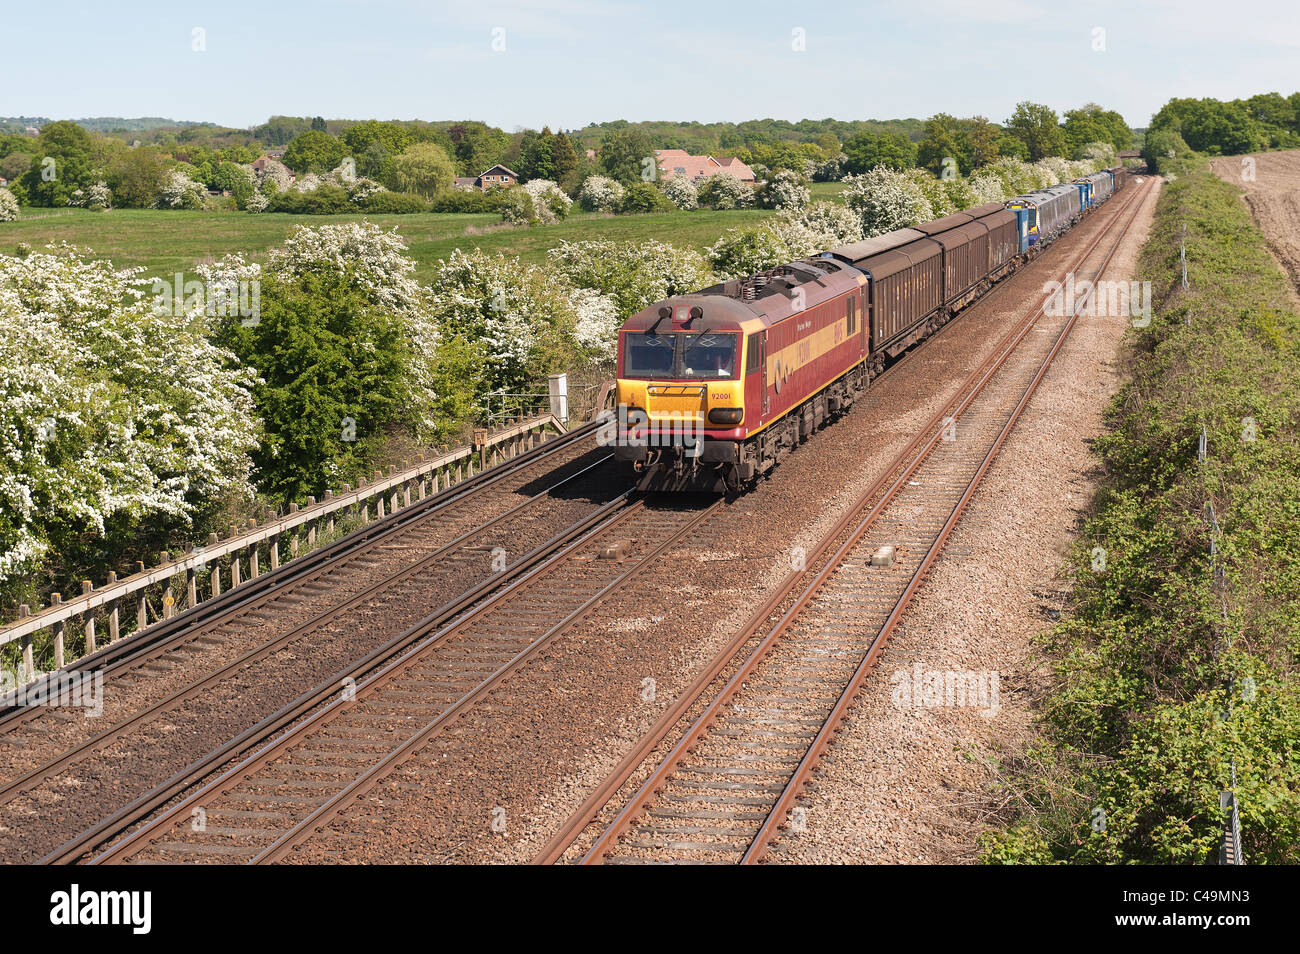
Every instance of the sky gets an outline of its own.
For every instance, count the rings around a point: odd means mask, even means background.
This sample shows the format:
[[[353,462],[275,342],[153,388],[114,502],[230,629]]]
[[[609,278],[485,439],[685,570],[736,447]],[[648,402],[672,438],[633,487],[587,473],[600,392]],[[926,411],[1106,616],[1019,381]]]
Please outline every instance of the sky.
[[[272,0],[193,3],[186,0],[125,0],[90,2],[0,0],[0,115],[56,118],[159,116],[248,128],[275,114],[351,119],[478,119],[509,130],[525,127],[576,128],[613,119],[695,121],[924,118],[939,112],[1004,121],[1024,98],[1064,111],[1093,101],[1120,112],[1132,127],[1144,126],[1171,96],[1231,98],[1300,89],[1300,2],[1294,0],[1227,3],[1196,0],[1107,0],[1061,3],[1044,0],[899,0],[895,2],[777,2],[542,0],[419,2],[415,0]]]

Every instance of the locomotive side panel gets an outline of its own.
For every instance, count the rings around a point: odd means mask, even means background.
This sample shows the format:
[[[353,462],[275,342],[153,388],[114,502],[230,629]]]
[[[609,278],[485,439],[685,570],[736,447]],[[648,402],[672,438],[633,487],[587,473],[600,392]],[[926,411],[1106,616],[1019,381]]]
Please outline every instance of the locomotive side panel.
[[[861,322],[864,318],[862,304],[864,297],[858,288],[772,324],[767,328],[766,391],[768,411],[763,420],[774,420],[793,410],[855,366],[863,357]]]

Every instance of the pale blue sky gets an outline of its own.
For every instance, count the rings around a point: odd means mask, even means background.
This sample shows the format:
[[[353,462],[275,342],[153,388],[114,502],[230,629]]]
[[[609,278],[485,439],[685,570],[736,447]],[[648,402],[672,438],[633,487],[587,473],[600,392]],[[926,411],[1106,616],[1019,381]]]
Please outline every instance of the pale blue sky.
[[[1300,1],[1225,3],[1167,0],[1054,3],[1045,0],[904,0],[894,3],[820,3],[555,0],[444,3],[409,0],[273,0],[70,2],[66,0],[5,1],[0,9],[0,114],[60,117],[153,115],[248,127],[276,114],[358,118],[480,119],[502,127],[575,127],[616,118],[684,120],[923,118],[938,111],[1005,120],[1019,99],[1033,99],[1063,111],[1092,100],[1120,111],[1132,126],[1142,126],[1171,95],[1236,98],[1275,89],[1285,95],[1300,89]],[[205,51],[194,51],[193,29],[204,29]],[[1104,50],[1095,52],[1096,28],[1104,30]],[[803,30],[805,50],[796,51],[795,30]]]

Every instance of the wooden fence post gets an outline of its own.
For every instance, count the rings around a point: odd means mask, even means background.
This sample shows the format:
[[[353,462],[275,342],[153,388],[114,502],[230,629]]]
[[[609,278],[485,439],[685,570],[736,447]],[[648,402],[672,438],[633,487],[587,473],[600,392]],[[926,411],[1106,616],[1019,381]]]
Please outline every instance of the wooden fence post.
[[[97,647],[96,636],[96,625],[93,609],[88,609],[84,624],[84,633],[86,645],[85,655],[95,651]],[[83,595],[93,592],[93,583],[88,580],[82,580],[81,589]]]
[[[136,632],[142,631],[148,624],[148,608],[145,589],[141,589],[138,593],[137,600],[137,613]],[[145,568],[143,561],[136,561],[136,573],[143,573]]]
[[[53,629],[54,654],[55,668],[59,669],[64,666],[65,654],[65,625],[62,620],[54,624]],[[55,592],[51,594],[50,601],[52,607],[57,607],[62,603],[61,593]]]
[[[119,638],[119,628],[120,624],[119,609],[119,600],[115,600],[110,604],[108,618],[108,639],[111,644]],[[107,580],[107,585],[111,586],[117,582],[117,573],[109,570]]]
[[[22,653],[23,679],[25,683],[33,680],[34,670],[33,645],[32,633],[22,637]],[[19,619],[26,618],[30,613],[29,605],[23,604],[19,606]]]

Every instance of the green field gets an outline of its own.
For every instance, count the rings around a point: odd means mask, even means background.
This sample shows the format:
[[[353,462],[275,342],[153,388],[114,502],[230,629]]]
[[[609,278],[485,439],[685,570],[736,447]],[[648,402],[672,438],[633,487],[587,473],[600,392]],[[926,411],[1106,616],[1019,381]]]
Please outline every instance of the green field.
[[[656,239],[700,249],[715,242],[727,228],[757,223],[773,213],[750,210],[628,215],[575,214],[557,225],[528,228],[503,226],[496,214],[325,215],[253,214],[235,212],[132,210],[97,212],[80,209],[24,209],[19,221],[0,224],[0,253],[11,255],[22,241],[37,249],[51,243],[65,242],[92,249],[97,256],[111,259],[118,267],[143,265],[154,275],[188,274],[196,263],[218,259],[230,252],[242,252],[254,261],[262,261],[268,249],[282,242],[298,224],[321,225],[343,221],[370,221],[386,229],[396,227],[409,246],[420,279],[428,279],[436,261],[446,258],[456,248],[480,248],[540,264],[548,250],[563,241]]]
[[[811,200],[816,201],[843,201],[840,197],[847,186],[842,182],[814,182],[809,185]]]

